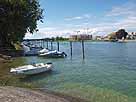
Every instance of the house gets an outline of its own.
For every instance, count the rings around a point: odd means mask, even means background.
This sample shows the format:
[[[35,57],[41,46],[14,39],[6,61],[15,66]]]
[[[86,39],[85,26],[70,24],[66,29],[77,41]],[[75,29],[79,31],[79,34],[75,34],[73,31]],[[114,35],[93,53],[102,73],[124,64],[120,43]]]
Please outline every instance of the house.
[[[74,41],[81,40],[92,40],[92,35],[82,34],[78,35],[71,35],[69,39]]]

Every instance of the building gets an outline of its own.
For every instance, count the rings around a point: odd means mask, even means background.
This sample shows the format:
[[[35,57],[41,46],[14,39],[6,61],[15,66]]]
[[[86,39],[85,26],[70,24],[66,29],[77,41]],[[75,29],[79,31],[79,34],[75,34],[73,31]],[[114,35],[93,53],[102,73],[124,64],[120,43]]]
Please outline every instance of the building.
[[[128,32],[127,39],[132,40],[136,40],[136,32],[130,32],[129,34]]]
[[[82,34],[78,35],[71,35],[69,39],[74,41],[83,40],[92,40],[92,35]]]
[[[95,39],[93,40],[103,40],[103,36],[95,36]]]

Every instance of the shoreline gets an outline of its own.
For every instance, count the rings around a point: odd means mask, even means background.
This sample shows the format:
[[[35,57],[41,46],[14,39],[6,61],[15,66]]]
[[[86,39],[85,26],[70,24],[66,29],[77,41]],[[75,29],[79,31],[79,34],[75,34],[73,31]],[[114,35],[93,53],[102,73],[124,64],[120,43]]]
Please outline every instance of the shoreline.
[[[5,87],[0,86],[0,101],[3,102],[14,102],[12,101],[17,102],[89,102],[87,101],[86,100],[71,96],[70,96],[63,94],[54,92],[44,89],[44,92],[43,90],[35,89],[22,88],[10,86],[3,86]]]
[[[51,94],[65,99],[69,101],[70,102],[90,102],[90,101],[86,99],[81,99],[83,98],[73,96],[63,93],[53,91],[49,90],[46,88],[32,88],[32,90],[35,90],[40,92],[45,93]]]

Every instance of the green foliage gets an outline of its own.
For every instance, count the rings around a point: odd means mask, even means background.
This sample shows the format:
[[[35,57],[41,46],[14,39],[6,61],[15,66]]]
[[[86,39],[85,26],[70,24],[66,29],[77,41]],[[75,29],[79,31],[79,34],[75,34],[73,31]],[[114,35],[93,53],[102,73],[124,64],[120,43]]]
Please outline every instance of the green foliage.
[[[41,9],[40,8],[39,2],[36,0],[0,0],[0,41],[2,44],[3,45],[11,45],[19,41],[20,43],[23,39],[23,38],[27,32],[34,33],[32,32],[37,31],[37,21],[41,21],[42,17],[42,14],[43,10]]]
[[[116,32],[117,39],[122,39],[122,38],[126,39],[126,36],[129,34],[124,30],[126,29],[121,29]]]
[[[126,29],[120,29],[116,32],[112,32],[114,33],[109,34],[109,39],[112,39],[110,40],[115,39],[122,39],[122,38],[126,39],[126,36],[129,34],[124,30]]]
[[[58,36],[54,39],[57,41],[64,41],[68,40],[68,38],[58,37]]]
[[[109,36],[109,39],[116,39],[116,34],[117,33],[113,32],[107,36]]]

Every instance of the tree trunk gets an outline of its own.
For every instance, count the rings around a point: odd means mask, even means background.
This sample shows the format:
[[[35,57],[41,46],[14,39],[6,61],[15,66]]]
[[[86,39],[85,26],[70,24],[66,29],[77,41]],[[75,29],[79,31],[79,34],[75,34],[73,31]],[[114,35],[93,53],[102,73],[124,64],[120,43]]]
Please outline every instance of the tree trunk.
[[[6,37],[4,33],[1,32],[0,37],[0,47],[2,48],[6,48],[13,47],[10,42],[9,42],[7,37]]]

